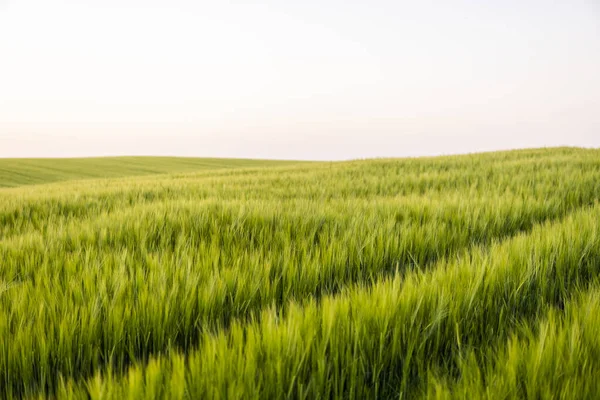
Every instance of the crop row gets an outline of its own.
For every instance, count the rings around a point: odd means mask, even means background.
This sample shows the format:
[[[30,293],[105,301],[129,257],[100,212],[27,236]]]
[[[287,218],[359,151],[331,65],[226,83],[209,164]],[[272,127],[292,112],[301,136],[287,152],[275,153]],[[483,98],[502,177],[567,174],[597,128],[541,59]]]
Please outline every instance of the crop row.
[[[571,360],[564,368],[568,371],[583,369],[583,378],[592,376],[598,349],[598,315],[587,316],[598,305],[597,295],[591,306],[565,316],[589,325],[584,333],[568,322],[556,325],[544,321],[544,315],[576,307],[571,300],[579,290],[598,287],[600,268],[600,206],[575,213],[559,223],[545,224],[486,250],[481,249],[463,253],[459,259],[442,263],[432,270],[414,272],[366,287],[354,287],[334,296],[291,306],[283,317],[275,308],[264,311],[258,321],[249,324],[233,323],[229,330],[204,335],[198,349],[187,354],[173,352],[132,368],[123,378],[107,369],[85,382],[63,381],[59,392],[66,395],[112,398],[141,398],[167,395],[174,398],[311,398],[320,397],[367,398],[427,394],[426,378],[433,376],[461,377],[453,391],[444,392],[437,380],[439,393],[460,394],[461,384],[479,386],[483,395],[489,382],[468,372],[478,370],[462,357],[471,350],[482,352],[503,340],[509,340],[522,324],[539,325],[540,339],[516,342],[517,351],[510,347],[486,374],[499,376],[493,383],[506,390],[527,390],[544,395],[554,384],[533,379],[539,374],[540,378],[558,376],[556,362]],[[550,326],[552,330],[550,335],[560,349],[557,353],[543,342]],[[526,376],[510,370],[521,364]],[[585,387],[588,394],[597,384],[589,381]],[[526,379],[525,386],[509,379]],[[510,392],[515,397],[526,392]]]

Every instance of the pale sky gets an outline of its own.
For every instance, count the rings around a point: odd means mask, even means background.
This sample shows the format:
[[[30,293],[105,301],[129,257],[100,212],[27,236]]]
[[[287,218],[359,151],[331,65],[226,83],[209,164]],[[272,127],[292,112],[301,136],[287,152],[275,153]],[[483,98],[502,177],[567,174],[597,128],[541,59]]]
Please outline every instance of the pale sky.
[[[446,154],[501,149],[566,145],[600,148],[600,4],[598,0],[540,1],[527,0],[487,1],[284,0],[274,1],[110,0],[0,0],[0,157],[135,155],[167,155],[304,159],[338,159]]]

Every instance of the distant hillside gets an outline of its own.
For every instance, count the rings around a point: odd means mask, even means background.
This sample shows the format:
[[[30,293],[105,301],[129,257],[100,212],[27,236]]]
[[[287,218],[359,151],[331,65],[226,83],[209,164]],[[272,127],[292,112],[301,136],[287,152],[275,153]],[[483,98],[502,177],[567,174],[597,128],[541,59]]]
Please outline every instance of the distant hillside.
[[[239,159],[165,157],[107,157],[105,158],[31,159],[0,159],[0,187],[13,187],[79,179],[100,178],[107,178],[172,173],[179,173],[215,169],[286,165],[296,163],[295,161],[282,161]]]

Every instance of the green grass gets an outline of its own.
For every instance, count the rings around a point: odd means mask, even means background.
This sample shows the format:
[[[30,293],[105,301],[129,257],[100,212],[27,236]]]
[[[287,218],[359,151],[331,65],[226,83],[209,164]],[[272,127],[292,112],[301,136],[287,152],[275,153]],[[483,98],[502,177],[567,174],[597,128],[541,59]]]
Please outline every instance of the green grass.
[[[466,351],[459,368],[461,380],[449,380],[442,376],[430,378],[428,396],[442,398],[460,397],[543,398],[598,398],[600,394],[600,383],[597,378],[597,372],[600,367],[600,338],[596,328],[600,323],[600,287],[596,283],[590,290],[575,293],[565,309],[550,309],[537,325],[526,325],[515,332],[506,340],[506,344],[477,351]]]
[[[161,175],[135,176],[138,170],[123,171],[121,178],[80,180],[0,189],[0,397],[119,398],[338,398],[489,397],[498,398],[597,397],[600,391],[592,377],[600,355],[600,324],[585,314],[598,309],[600,290],[600,150],[556,148],[417,159],[388,159],[330,163],[256,164],[224,169],[160,170]],[[56,170],[67,169],[70,160],[53,160]]]

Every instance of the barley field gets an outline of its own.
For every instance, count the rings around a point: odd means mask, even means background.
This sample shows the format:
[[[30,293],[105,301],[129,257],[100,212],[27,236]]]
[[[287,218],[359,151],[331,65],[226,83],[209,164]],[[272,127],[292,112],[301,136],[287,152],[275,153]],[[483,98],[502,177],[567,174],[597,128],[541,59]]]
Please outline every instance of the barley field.
[[[501,399],[600,398],[600,190],[600,149],[550,148],[427,158],[362,160],[343,162],[283,162],[251,160],[152,158],[0,160],[0,398],[115,399],[254,399],[497,398]]]

